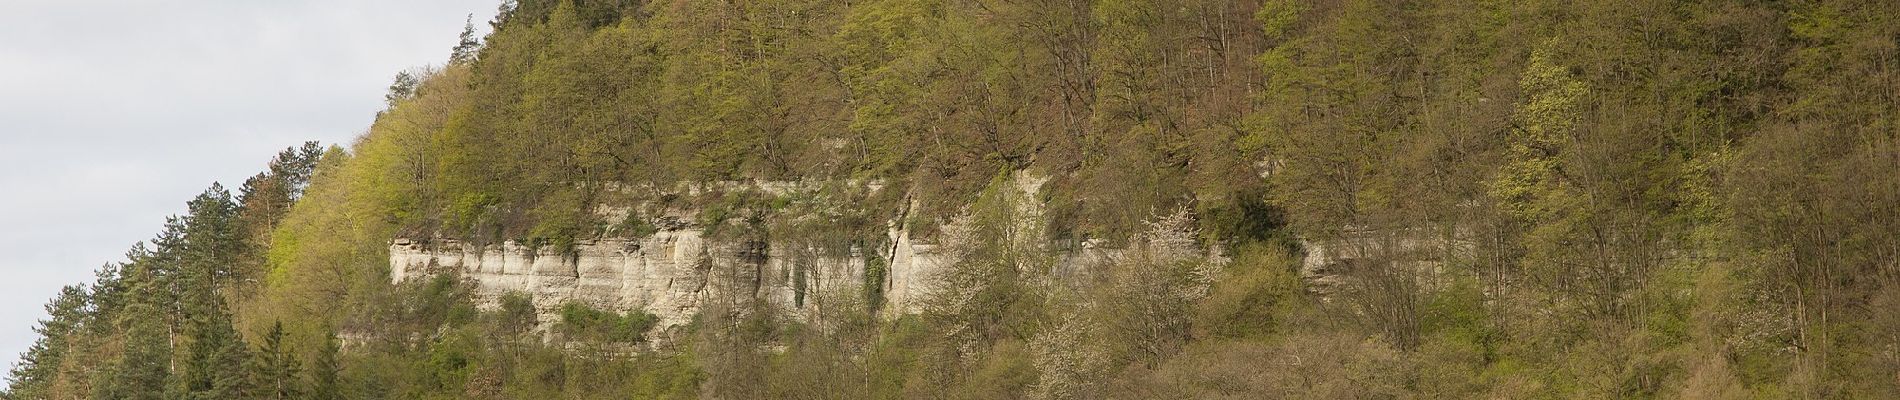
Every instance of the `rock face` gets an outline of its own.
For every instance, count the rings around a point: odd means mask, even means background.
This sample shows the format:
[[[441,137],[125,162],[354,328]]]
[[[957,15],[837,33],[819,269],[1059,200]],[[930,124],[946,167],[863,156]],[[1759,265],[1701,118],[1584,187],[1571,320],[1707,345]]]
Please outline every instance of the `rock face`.
[[[445,238],[397,238],[389,247],[393,281],[453,271],[475,283],[478,306],[488,309],[496,308],[502,295],[515,291],[532,295],[541,328],[558,320],[560,306],[573,300],[603,310],[643,310],[659,317],[661,328],[684,324],[715,302],[759,298],[794,317],[809,315],[829,303],[864,301],[873,288],[882,295],[881,313],[890,316],[921,311],[939,271],[955,263],[957,256],[935,242],[914,240],[899,224],[905,215],[893,217],[883,248],[835,250],[808,248],[790,243],[711,239],[701,227],[677,222],[691,219],[673,218],[656,233],[642,238],[603,238],[578,241],[571,249],[533,248],[514,241],[485,245]],[[1051,272],[1059,279],[1071,279],[1101,263],[1114,262],[1124,251],[1086,242],[1068,250],[1057,252]],[[1045,180],[1021,173],[1015,188],[1023,231],[1034,233],[1041,206],[1031,199]],[[1205,255],[1193,243],[1193,232],[1156,238],[1155,243],[1198,257],[1224,262],[1217,252]],[[758,190],[773,193],[794,193],[800,188],[783,185],[755,185]],[[951,222],[940,236],[957,237],[964,228],[961,222]],[[628,211],[608,209],[595,211],[610,219],[623,219]],[[1022,239],[1049,245],[1038,233]],[[880,273],[866,274],[870,265],[884,266]],[[1176,225],[1191,226],[1182,213]]]
[[[1444,269],[1452,255],[1473,253],[1473,244],[1467,238],[1469,234],[1462,232],[1450,234],[1410,230],[1350,230],[1327,240],[1308,240],[1301,242],[1305,253],[1300,272],[1308,290],[1324,301],[1330,301],[1334,295],[1347,290],[1358,280],[1374,274],[1392,274],[1409,279],[1420,288],[1434,288],[1446,283],[1441,281],[1446,275]]]
[[[710,300],[756,296],[795,314],[812,311],[820,296],[851,301],[865,293],[867,260],[862,249],[853,249],[846,254],[828,254],[810,249],[786,248],[758,242],[725,243],[705,239],[698,228],[681,228],[638,239],[601,239],[580,241],[570,253],[549,248],[536,249],[514,242],[483,246],[450,239],[396,239],[389,248],[393,279],[399,282],[405,278],[454,271],[475,282],[480,306],[493,308],[502,294],[520,292],[532,295],[542,325],[554,321],[561,305],[570,300],[609,310],[644,310],[661,318],[661,327],[684,324]],[[886,313],[914,312],[932,273],[945,262],[932,245],[913,242],[908,235],[894,230],[888,257],[878,261],[890,265],[881,282],[871,282],[883,289]]]

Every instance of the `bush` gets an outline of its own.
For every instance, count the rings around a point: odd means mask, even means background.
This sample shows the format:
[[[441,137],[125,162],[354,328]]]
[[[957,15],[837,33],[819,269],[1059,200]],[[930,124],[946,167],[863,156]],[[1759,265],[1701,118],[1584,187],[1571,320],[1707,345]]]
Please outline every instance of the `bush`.
[[[637,310],[621,314],[601,310],[576,302],[570,302],[562,305],[560,322],[556,330],[570,339],[591,340],[610,342],[641,343],[646,342],[645,334],[659,322],[658,317],[652,314]]]

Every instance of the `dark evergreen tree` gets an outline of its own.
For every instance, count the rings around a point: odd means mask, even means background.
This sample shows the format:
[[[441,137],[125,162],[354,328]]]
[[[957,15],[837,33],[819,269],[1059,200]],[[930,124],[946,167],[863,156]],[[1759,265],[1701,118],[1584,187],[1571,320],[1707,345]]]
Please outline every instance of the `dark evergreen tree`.
[[[40,321],[39,326],[33,329],[40,336],[20,358],[10,373],[5,398],[24,399],[34,399],[51,397],[46,388],[61,367],[68,350],[68,342],[79,329],[90,310],[90,294],[82,284],[63,287],[58,296],[44,307],[51,318]]]
[[[317,162],[324,150],[317,141],[309,141],[299,147],[287,148],[273,158],[266,171],[248,178],[240,188],[238,198],[244,219],[256,227],[274,226],[289,210],[290,204],[301,195],[303,190],[308,184]]]
[[[326,149],[315,141],[307,141],[298,147],[285,149],[273,159],[268,168],[270,174],[280,180],[285,186],[290,199],[294,200],[300,197],[310,181],[320,158]]]
[[[85,322],[93,332],[112,327],[112,320],[123,306],[128,288],[124,281],[124,275],[129,268],[129,264],[119,263],[106,263],[96,271],[94,283],[90,285],[89,305],[91,309]],[[141,241],[135,244],[126,254],[128,260],[142,257],[149,252]]]
[[[132,296],[118,322],[124,332],[120,336],[124,344],[121,354],[100,373],[93,376],[93,392],[91,397],[95,399],[129,400],[160,399],[174,378],[171,373],[172,347],[170,328],[167,324],[164,311],[156,303],[166,297],[161,286],[150,278],[152,270],[145,265],[135,264],[131,268],[134,272]]]
[[[299,362],[283,342],[286,333],[280,320],[274,323],[270,331],[264,335],[262,343],[247,369],[256,376],[257,397],[267,399],[287,399],[302,398],[303,388],[299,378]]]
[[[472,22],[472,14],[470,14],[465,22],[465,26],[459,37],[458,43],[452,50],[449,62],[456,65],[465,65],[473,62],[480,48],[480,42],[475,36],[474,28]]]
[[[403,71],[398,73],[389,87],[385,96],[386,103],[392,107],[398,102],[402,100],[408,99],[414,96],[421,81],[414,75],[407,71]]]
[[[156,310],[157,314],[144,316],[159,319],[168,337],[180,330],[176,316],[184,314],[180,295],[181,275],[187,233],[189,229],[187,217],[172,216],[167,218],[162,232],[150,241],[151,249],[129,267],[125,284],[132,288],[133,293],[127,303],[142,302]]]
[[[285,150],[272,160],[268,171],[246,182],[243,206],[217,183],[187,203],[189,214],[167,218],[162,232],[150,241],[136,244],[126,253],[127,263],[102,265],[92,286],[71,286],[47,308],[54,318],[42,323],[40,341],[23,356],[10,383],[9,398],[60,398],[81,395],[114,399],[131,398],[218,399],[251,397],[267,391],[252,386],[255,381],[247,373],[249,348],[234,327],[229,304],[233,287],[245,281],[246,273],[261,270],[263,241],[254,241],[250,234],[267,232],[286,212],[308,183],[323,149],[313,142]],[[278,372],[277,381],[296,380],[295,360],[281,344],[281,331],[270,347],[277,362],[265,363]],[[295,384],[273,387],[268,393],[296,395]]]
[[[339,377],[340,367],[337,357],[340,350],[339,343],[334,330],[326,330],[325,340],[315,356],[312,373],[313,383],[311,394],[311,398],[315,400],[335,400],[343,398]]]
[[[186,218],[187,227],[184,239],[187,246],[182,257],[183,264],[181,274],[193,281],[180,288],[190,294],[186,300],[191,307],[208,307],[210,302],[222,301],[215,294],[238,274],[232,263],[245,248],[238,227],[238,207],[222,185],[214,183],[211,187],[188,203],[189,214]]]
[[[174,284],[178,301],[178,324],[185,335],[185,364],[176,369],[180,379],[172,389],[175,397],[194,399],[218,399],[235,397],[242,393],[244,381],[245,346],[234,328],[225,303],[224,288],[237,274],[233,263],[245,249],[237,224],[237,206],[223,186],[216,183],[187,204],[189,213],[184,219],[185,225]]]
[[[248,361],[246,346],[233,327],[228,313],[220,308],[206,311],[193,317],[192,336],[180,374],[182,397],[186,399],[226,399],[237,398],[247,393],[248,387],[245,365]]]

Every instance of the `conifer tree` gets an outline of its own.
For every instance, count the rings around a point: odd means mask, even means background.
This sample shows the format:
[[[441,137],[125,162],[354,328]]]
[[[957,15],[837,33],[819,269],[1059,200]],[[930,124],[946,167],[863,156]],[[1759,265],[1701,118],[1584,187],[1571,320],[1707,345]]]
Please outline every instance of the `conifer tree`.
[[[300,196],[309,181],[323,150],[317,141],[309,141],[298,147],[286,148],[272,159],[267,170],[247,179],[240,188],[237,202],[241,204],[242,214],[251,227],[267,229],[272,226],[288,212],[291,203]]]
[[[248,360],[245,345],[232,326],[229,315],[220,307],[195,316],[192,328],[192,338],[186,349],[187,353],[184,364],[180,370],[183,398],[190,399],[235,399],[247,391],[245,365]]]
[[[335,400],[343,398],[339,379],[340,367],[337,356],[340,349],[335,330],[326,330],[324,343],[315,356],[312,373],[313,383],[311,394],[313,400]]]
[[[385,96],[386,103],[392,108],[399,102],[413,97],[416,93],[417,88],[420,84],[419,78],[407,71],[401,71],[396,76],[389,87]]]
[[[10,373],[4,398],[31,399],[52,397],[46,388],[58,372],[69,350],[68,341],[81,329],[81,325],[90,311],[90,294],[82,284],[63,287],[59,296],[44,306],[51,318],[40,321],[39,326],[33,329],[40,336],[22,356]]]
[[[183,260],[185,264],[181,273],[192,282],[180,288],[187,292],[187,301],[193,302],[192,307],[207,307],[210,302],[221,301],[215,294],[236,275],[232,263],[244,249],[237,223],[238,210],[229,193],[219,184],[214,183],[211,187],[188,203],[189,212],[184,240],[187,246]]]
[[[474,61],[480,46],[480,42],[475,36],[474,28],[472,22],[472,14],[470,14],[465,22],[465,26],[459,37],[458,43],[452,50],[449,62],[455,65],[466,65]]]
[[[266,399],[291,399],[302,398],[303,390],[299,375],[299,362],[283,342],[286,333],[282,321],[274,322],[271,329],[264,337],[255,357],[250,358],[251,363],[247,368],[257,379],[258,397]]]
[[[244,248],[237,224],[237,205],[219,183],[215,184],[189,202],[177,287],[183,328],[189,340],[185,345],[184,365],[178,369],[180,387],[174,388],[181,397],[191,399],[218,399],[235,397],[242,392],[245,379],[242,367],[246,359],[245,346],[234,328],[223,295],[226,286],[236,275],[235,262]]]
[[[163,309],[154,304],[167,296],[161,293],[162,287],[157,281],[150,280],[152,271],[148,265],[133,265],[134,277],[132,297],[117,323],[123,330],[121,336],[125,346],[120,355],[94,377],[92,399],[135,400],[160,399],[166,392],[174,378],[171,373],[172,345],[170,331]]]
[[[178,296],[181,272],[188,227],[187,217],[169,216],[160,234],[151,240],[151,250],[143,259],[135,260],[136,265],[131,272],[136,277],[127,281],[136,293],[131,301],[142,301],[164,313],[158,316],[164,320],[169,332],[176,332],[174,317],[180,314],[182,305]],[[141,284],[150,286],[143,289],[136,288]]]

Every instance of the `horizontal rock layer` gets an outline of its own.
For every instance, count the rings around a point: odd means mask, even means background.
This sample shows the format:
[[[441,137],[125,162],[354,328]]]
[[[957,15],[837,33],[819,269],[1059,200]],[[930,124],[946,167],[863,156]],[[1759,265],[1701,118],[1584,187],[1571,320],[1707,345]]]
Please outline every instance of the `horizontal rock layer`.
[[[642,310],[660,317],[662,327],[686,324],[700,311],[720,301],[760,299],[795,317],[808,316],[831,303],[865,301],[874,287],[881,295],[880,313],[890,316],[921,311],[939,271],[955,262],[956,255],[936,243],[916,241],[899,224],[906,216],[893,217],[885,246],[874,249],[815,249],[789,243],[707,239],[702,227],[684,223],[659,224],[664,230],[642,238],[602,238],[577,242],[571,249],[533,248],[514,241],[485,245],[444,238],[397,238],[389,248],[393,281],[454,271],[475,283],[479,307],[493,309],[502,295],[515,291],[532,295],[541,328],[557,320],[560,307],[570,301],[614,311]],[[1083,272],[1121,257],[1122,249],[1104,248],[1092,240],[1058,253],[1049,271],[1060,281],[1077,281]],[[1036,232],[1041,206],[1032,200],[1045,179],[1018,173],[1016,191],[1022,232]],[[1204,254],[1193,243],[1193,234],[1157,242],[1173,252],[1225,262],[1218,253]],[[775,186],[755,184],[755,189],[772,193],[790,193],[809,188],[787,184]],[[943,237],[955,238],[969,228],[959,221],[943,227]],[[595,210],[610,220],[624,219],[629,211],[618,209]],[[1051,243],[1033,233],[1020,238],[1046,250]],[[885,265],[882,275],[866,275],[867,265]]]
[[[864,298],[867,258],[861,248],[834,255],[817,249],[800,249],[759,242],[726,243],[706,239],[701,230],[691,227],[662,232],[640,239],[607,238],[577,242],[570,253],[547,247],[536,249],[511,241],[496,245],[478,245],[451,239],[396,239],[389,248],[393,279],[398,282],[411,277],[454,271],[476,284],[478,300],[483,308],[493,308],[504,293],[519,292],[532,295],[543,327],[554,320],[561,305],[571,300],[606,310],[644,310],[661,318],[661,326],[684,324],[712,300],[757,297],[796,314],[813,311],[820,298],[832,301],[858,301]],[[931,275],[944,261],[931,244],[913,243],[906,233],[892,232],[892,249],[871,256],[890,266],[878,285],[882,289],[886,313],[915,312]]]

